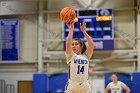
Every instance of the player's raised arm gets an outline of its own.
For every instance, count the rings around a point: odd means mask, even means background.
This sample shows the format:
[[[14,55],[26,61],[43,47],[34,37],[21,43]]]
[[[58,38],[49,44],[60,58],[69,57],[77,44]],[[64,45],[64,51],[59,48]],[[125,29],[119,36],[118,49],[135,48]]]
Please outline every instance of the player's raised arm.
[[[94,48],[94,44],[92,38],[87,34],[86,29],[86,23],[84,22],[80,24],[80,28],[84,35],[88,43],[86,53],[89,59],[90,59],[93,53]]]
[[[67,38],[66,39],[66,54],[70,56],[72,53],[72,40],[74,27],[74,22],[71,23],[65,25],[67,25],[69,29],[70,30]]]

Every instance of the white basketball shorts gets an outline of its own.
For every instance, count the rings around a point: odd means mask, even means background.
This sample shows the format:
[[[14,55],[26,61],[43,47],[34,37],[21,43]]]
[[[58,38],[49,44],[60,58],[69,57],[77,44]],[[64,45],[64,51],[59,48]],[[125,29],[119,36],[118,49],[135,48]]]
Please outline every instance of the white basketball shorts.
[[[90,86],[88,80],[84,82],[78,82],[70,80],[69,79],[65,87],[65,92],[63,93],[90,93]]]

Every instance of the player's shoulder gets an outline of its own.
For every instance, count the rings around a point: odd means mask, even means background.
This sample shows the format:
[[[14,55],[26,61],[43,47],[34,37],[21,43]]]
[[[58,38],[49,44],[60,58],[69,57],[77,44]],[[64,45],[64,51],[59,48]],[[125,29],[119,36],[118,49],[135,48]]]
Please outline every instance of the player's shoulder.
[[[120,84],[124,83],[122,81],[118,81],[119,85]]]
[[[118,81],[118,84],[123,85],[124,85],[126,84],[121,81]]]
[[[82,56],[88,59],[89,59],[86,53],[83,53]]]
[[[107,85],[113,85],[113,82],[111,82]]]
[[[67,64],[73,60],[76,55],[77,54],[72,51],[72,53],[70,54],[68,54],[65,52]]]

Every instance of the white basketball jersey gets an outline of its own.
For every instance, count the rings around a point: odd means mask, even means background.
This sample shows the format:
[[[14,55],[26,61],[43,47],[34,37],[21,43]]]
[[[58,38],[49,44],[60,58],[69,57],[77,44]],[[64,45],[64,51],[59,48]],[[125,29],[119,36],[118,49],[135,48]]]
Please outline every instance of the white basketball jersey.
[[[119,81],[118,82],[117,84],[112,83],[114,82],[109,83],[107,87],[111,90],[111,93],[122,93],[122,91],[123,87],[127,87],[126,86],[123,82]]]
[[[72,53],[72,55],[70,59],[67,58],[67,62],[69,65],[69,79],[75,81],[79,82],[83,82],[88,80],[88,74],[89,62],[87,56],[85,54],[79,55],[78,55],[74,53]]]

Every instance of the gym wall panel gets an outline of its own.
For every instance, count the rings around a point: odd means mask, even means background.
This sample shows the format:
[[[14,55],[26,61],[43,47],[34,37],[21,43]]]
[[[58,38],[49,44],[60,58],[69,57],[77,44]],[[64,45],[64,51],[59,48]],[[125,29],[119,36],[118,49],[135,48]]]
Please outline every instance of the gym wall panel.
[[[51,10],[60,10],[65,7],[68,6],[72,6],[72,0],[48,0],[48,9]]]
[[[2,4],[0,0],[0,14],[1,12],[1,5],[2,7],[1,3]]]
[[[20,21],[20,29],[19,27],[20,31],[20,59],[26,62],[36,62],[37,56],[37,15],[24,15],[26,16],[21,16],[19,17]]]
[[[126,1],[118,0],[112,0],[114,1],[110,0],[98,0],[93,3],[93,7],[91,8],[113,8],[128,7],[132,7],[134,5],[134,1],[132,0],[127,0],[127,3]],[[78,6],[78,4],[81,4],[82,8],[86,7],[91,4],[89,3],[93,0],[66,0],[68,1],[62,0],[57,1],[59,0],[49,0],[49,7],[48,5],[49,9],[54,10],[56,9],[59,10],[64,7],[66,6],[70,6],[73,5],[73,7]],[[56,5],[57,3],[57,6],[52,6],[54,5],[54,1]]]
[[[97,3],[96,2],[93,4],[93,9],[95,5],[96,6],[98,7],[97,8],[119,8],[128,7],[132,7],[134,4],[134,0],[130,0],[124,1],[126,0],[97,0]],[[99,1],[101,3],[98,4],[98,3]],[[99,6],[96,5],[99,4],[97,5]]]
[[[140,7],[140,0],[137,0],[137,5],[139,5]]]
[[[125,62],[125,63],[124,65],[124,61],[116,61],[118,62],[114,61],[110,61],[110,62],[103,63],[105,64],[105,67],[110,68],[110,70],[118,71],[122,71],[130,73],[131,72],[135,70],[133,66],[133,62]]]
[[[57,14],[47,14],[49,15],[45,16],[45,20],[46,18],[47,20],[45,23],[45,27],[48,28],[44,30],[44,39],[47,40],[52,40],[54,41],[49,41],[49,44],[45,43],[44,44],[45,47],[48,47],[48,50],[53,50],[53,51],[57,50],[55,51],[59,50],[63,50],[63,42],[61,41],[60,40],[63,40],[63,22],[60,20],[59,13]],[[58,42],[57,39],[59,39],[59,40]]]
[[[44,70],[47,74],[51,74],[52,76],[52,74],[61,73],[67,73],[68,69],[68,65],[65,63],[63,64],[59,62],[54,63],[56,64],[51,63],[53,64],[49,64],[49,68],[46,64],[44,68],[46,69]],[[64,55],[60,55],[58,56],[62,56]]]
[[[140,37],[140,11],[138,11],[137,14],[137,35],[135,36]],[[137,40],[137,48],[138,46],[137,50],[138,48],[138,54],[137,52],[138,56],[138,61],[137,68],[139,72],[140,70],[140,40]]]
[[[116,41],[115,42],[115,48],[125,48],[129,49],[133,47],[134,40],[133,42],[133,40],[135,36],[135,20],[134,22],[135,18],[134,11],[127,11],[123,10],[125,11],[114,11],[114,27],[115,37],[118,38],[130,38],[131,42],[130,42],[126,42],[126,40]],[[129,45],[128,43],[129,43],[131,44]],[[133,46],[130,46],[131,45]]]
[[[16,14],[28,12],[35,12],[37,9],[36,5],[37,7],[37,2],[35,1],[29,1],[31,0],[27,1],[15,1],[11,0],[13,1],[1,1],[1,5],[0,3],[1,9],[0,14],[6,15],[7,14]]]

